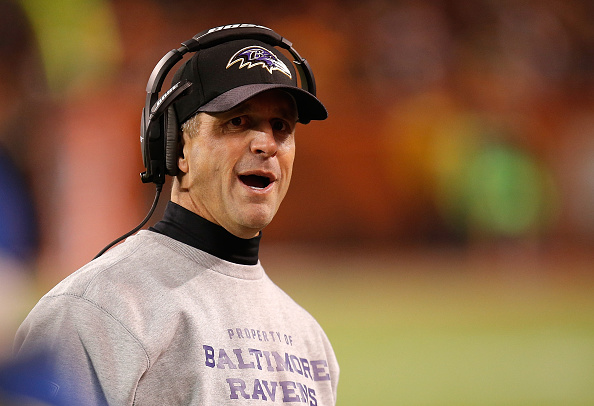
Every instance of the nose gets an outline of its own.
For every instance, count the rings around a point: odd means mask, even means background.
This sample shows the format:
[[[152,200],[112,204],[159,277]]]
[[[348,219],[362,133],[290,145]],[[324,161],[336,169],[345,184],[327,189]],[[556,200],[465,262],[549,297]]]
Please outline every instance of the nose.
[[[250,151],[256,155],[260,155],[264,157],[272,157],[276,155],[278,151],[278,145],[271,126],[269,125],[258,129],[254,129],[253,136],[250,143]]]

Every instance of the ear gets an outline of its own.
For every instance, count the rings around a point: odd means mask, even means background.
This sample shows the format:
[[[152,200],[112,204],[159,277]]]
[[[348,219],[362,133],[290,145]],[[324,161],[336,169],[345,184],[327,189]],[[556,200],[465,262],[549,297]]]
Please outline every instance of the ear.
[[[183,174],[181,175],[188,173],[189,167],[189,165],[187,159],[183,153],[178,157],[177,167],[178,166],[180,174]]]
[[[181,128],[180,134],[177,145],[177,166],[181,175],[187,174],[190,170],[189,165],[190,167],[189,159],[192,155],[193,142],[197,142],[194,133],[198,131],[198,117],[203,113],[198,113],[187,121]]]

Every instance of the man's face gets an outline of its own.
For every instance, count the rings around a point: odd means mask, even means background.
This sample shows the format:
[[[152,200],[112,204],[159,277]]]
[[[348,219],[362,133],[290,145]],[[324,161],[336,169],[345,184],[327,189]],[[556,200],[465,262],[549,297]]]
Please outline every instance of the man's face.
[[[171,198],[177,203],[242,238],[255,237],[274,217],[289,187],[295,153],[295,143],[294,136],[297,117],[297,111],[294,100],[288,93],[280,90],[270,90],[253,97],[228,112],[218,113],[199,113],[197,131],[183,131],[183,155],[178,159],[180,188],[178,193]]]

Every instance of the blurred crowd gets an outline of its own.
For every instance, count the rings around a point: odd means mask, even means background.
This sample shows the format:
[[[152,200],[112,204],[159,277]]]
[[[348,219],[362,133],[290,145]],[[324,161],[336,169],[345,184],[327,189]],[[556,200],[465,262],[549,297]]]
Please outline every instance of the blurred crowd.
[[[138,175],[142,170],[138,137],[145,86],[152,68],[165,53],[203,29],[239,21],[267,25],[289,39],[300,54],[310,61],[317,78],[319,96],[329,109],[330,119],[299,128],[296,166],[292,188],[276,220],[266,231],[267,241],[431,246],[444,243],[459,247],[502,242],[542,246],[567,245],[591,248],[594,242],[594,4],[588,0],[492,1],[488,0],[360,1],[330,0],[196,2],[188,0],[84,0],[78,1],[0,0],[0,70],[0,162],[3,196],[0,202],[0,255],[3,269],[24,269],[41,280],[56,281],[92,258],[102,247],[140,222],[149,207],[155,189],[141,183]]]

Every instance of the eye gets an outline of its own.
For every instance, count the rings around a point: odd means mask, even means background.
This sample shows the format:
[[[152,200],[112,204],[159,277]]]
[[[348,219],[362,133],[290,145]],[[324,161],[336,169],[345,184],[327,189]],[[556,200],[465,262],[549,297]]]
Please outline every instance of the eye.
[[[291,130],[290,125],[289,127],[288,123],[283,120],[275,120],[271,123],[273,131],[278,132],[290,132]]]
[[[229,122],[232,126],[239,127],[243,126],[246,124],[247,120],[245,116],[239,116],[231,119]]]

